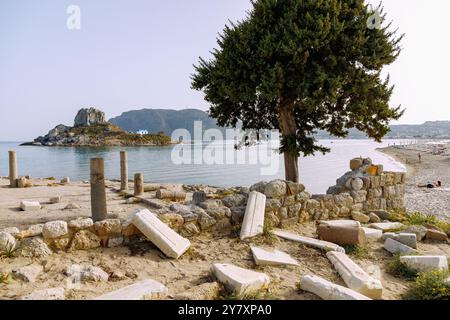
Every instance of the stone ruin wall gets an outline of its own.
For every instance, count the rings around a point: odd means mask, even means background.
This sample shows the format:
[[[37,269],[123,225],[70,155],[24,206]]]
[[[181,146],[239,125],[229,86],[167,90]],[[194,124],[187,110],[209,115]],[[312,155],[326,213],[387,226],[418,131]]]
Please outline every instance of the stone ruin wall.
[[[277,180],[269,182],[260,182],[249,188],[243,187],[210,191],[211,187],[193,186],[185,186],[185,191],[193,193],[192,201],[173,201],[158,199],[158,191],[155,199],[140,197],[129,198],[125,201],[142,202],[153,209],[150,210],[157,214],[161,220],[183,236],[189,238],[201,233],[228,234],[239,229],[244,216],[248,195],[252,190],[266,194],[265,225],[283,228],[293,224],[311,221],[353,217],[355,212],[362,213],[383,210],[404,210],[405,174],[398,172],[384,172],[381,165],[372,165],[371,159],[351,159],[350,166],[351,170],[338,179],[336,185],[329,188],[327,194],[311,195],[302,184]],[[109,219],[95,223],[89,218],[80,218],[69,222],[61,221],[52,221],[45,224],[31,226],[29,229],[20,231],[13,227],[7,230],[18,243],[18,254],[24,256],[44,256],[54,251],[68,251],[93,249],[101,246],[106,247],[119,246],[128,243],[142,234],[129,222],[118,219]]]

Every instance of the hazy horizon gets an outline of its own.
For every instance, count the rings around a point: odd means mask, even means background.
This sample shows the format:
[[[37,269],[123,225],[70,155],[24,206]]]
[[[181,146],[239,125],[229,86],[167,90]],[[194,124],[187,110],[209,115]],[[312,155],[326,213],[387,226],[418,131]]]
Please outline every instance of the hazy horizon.
[[[85,0],[56,2],[49,0],[34,2],[19,0],[3,0],[0,5],[0,110],[0,118],[4,120],[0,129],[0,141],[26,141],[44,134],[60,123],[71,125],[78,109],[94,106],[104,111],[108,119],[130,110],[147,108],[176,110],[188,108],[207,110],[208,106],[201,93],[190,90],[190,76],[199,56],[208,57],[216,44],[217,35],[229,21],[243,19],[251,3],[246,0],[193,0],[188,2],[170,1],[163,2],[136,0],[131,2],[98,0],[94,2]],[[407,111],[402,119],[391,124],[419,124],[427,121],[450,120],[450,108],[446,107],[447,76],[450,72],[450,46],[446,40],[446,15],[450,8],[450,2],[443,0],[425,2],[418,0],[383,1],[389,20],[406,36],[402,43],[403,51],[397,61],[386,69],[396,87],[391,103],[393,107],[401,104]],[[69,16],[65,10],[72,4],[81,7],[81,30],[69,30],[65,24]],[[375,4],[380,1],[368,1]]]

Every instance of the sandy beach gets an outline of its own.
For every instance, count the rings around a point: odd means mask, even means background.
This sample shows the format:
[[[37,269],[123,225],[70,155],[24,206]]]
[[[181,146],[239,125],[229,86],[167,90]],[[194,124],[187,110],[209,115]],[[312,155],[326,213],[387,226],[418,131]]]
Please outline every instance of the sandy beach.
[[[406,192],[405,197],[406,207],[409,213],[420,212],[427,215],[433,215],[450,222],[450,157],[446,152],[450,149],[444,146],[437,152],[435,144],[419,144],[419,145],[393,146],[379,150],[391,156],[398,161],[402,162],[407,168]],[[429,182],[436,183],[439,179],[442,183],[442,187],[430,189],[417,187]],[[419,152],[421,155],[421,160],[419,163]]]
[[[110,280],[106,282],[84,282],[79,289],[66,289],[66,299],[89,299],[148,278],[162,282],[169,290],[168,299],[176,298],[178,294],[188,290],[194,290],[200,285],[214,280],[211,274],[211,264],[219,262],[228,263],[266,273],[271,279],[270,294],[261,298],[300,300],[307,299],[319,299],[315,295],[296,289],[301,275],[317,275],[341,285],[345,285],[323,252],[319,250],[276,238],[260,236],[244,241],[239,240],[236,232],[222,236],[205,233],[192,238],[190,250],[178,260],[168,259],[153,245],[147,241],[130,244],[114,248],[99,248],[87,251],[59,252],[43,258],[9,257],[2,257],[0,261],[0,271],[9,273],[15,268],[30,265],[43,265],[44,271],[33,283],[14,280],[0,286],[0,299],[19,299],[34,290],[67,286],[66,268],[75,263],[100,267],[110,275]],[[9,189],[7,179],[0,179],[0,229],[13,226],[24,229],[29,225],[58,219],[68,221],[79,216],[90,217],[89,183],[78,182],[62,185],[50,180],[32,179],[34,187],[22,189]],[[399,299],[411,283],[385,273],[386,263],[392,256],[383,249],[383,242],[370,242],[367,246],[369,254],[353,258],[364,269],[379,269],[384,288],[383,299]],[[274,267],[270,266],[262,267],[255,265],[250,250],[250,245],[257,245],[267,248],[276,248],[286,252],[299,261],[299,266]],[[140,203],[131,205],[121,196],[112,190],[120,185],[116,182],[108,181],[107,186],[108,211],[110,216],[125,219],[130,212],[146,206]],[[424,254],[450,255],[450,247],[445,243],[420,242],[417,248]],[[302,235],[315,237],[315,222],[291,225],[288,230]],[[24,199],[41,201],[43,208],[38,212],[23,212],[18,209],[19,202]],[[49,197],[57,195],[63,196],[61,203],[54,204],[47,203]],[[63,209],[70,203],[74,209]]]

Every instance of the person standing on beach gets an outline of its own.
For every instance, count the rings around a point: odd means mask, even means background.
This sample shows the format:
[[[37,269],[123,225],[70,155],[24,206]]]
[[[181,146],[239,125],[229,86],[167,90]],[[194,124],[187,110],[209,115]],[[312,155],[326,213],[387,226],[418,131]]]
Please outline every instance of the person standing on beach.
[[[422,157],[420,151],[418,154],[419,163],[421,163],[421,159]]]

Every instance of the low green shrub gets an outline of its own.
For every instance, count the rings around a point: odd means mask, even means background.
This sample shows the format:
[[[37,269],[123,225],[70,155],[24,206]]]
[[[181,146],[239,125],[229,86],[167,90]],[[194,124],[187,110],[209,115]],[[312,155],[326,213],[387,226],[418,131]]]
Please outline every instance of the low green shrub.
[[[445,271],[433,271],[429,272],[420,273],[417,278],[415,282],[406,293],[404,296],[405,299],[410,300],[450,300],[450,287],[449,272]]]

